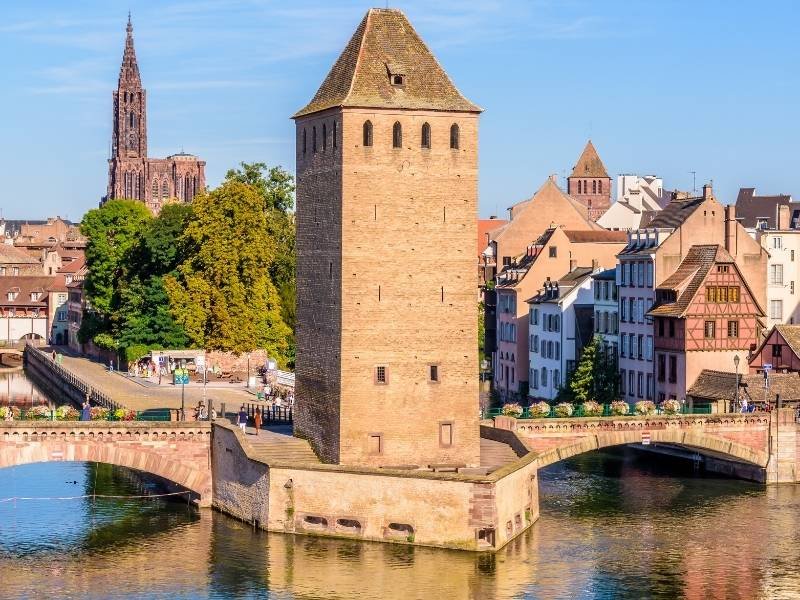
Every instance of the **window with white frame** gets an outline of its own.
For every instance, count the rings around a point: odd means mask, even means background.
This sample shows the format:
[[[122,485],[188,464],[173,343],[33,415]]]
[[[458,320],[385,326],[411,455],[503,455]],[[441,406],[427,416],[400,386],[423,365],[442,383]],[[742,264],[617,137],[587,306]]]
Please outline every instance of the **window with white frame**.
[[[653,335],[648,335],[646,339],[646,349],[645,358],[648,360],[653,360]]]
[[[782,300],[770,300],[770,319],[783,320],[783,304]]]
[[[651,288],[653,287],[654,279],[653,267],[653,263],[649,262],[647,264],[646,262],[647,272],[647,286]]]
[[[775,249],[781,249],[782,247],[782,238],[779,236],[774,236],[772,239],[772,247]]]
[[[783,264],[774,264],[770,266],[770,277],[769,281],[770,285],[783,285]]]
[[[620,336],[620,355],[621,357],[625,357],[626,353],[626,349],[627,335],[626,333],[621,333]]]
[[[547,385],[547,380],[548,372],[546,367],[542,367],[541,370],[541,385],[544,387],[548,386]]]

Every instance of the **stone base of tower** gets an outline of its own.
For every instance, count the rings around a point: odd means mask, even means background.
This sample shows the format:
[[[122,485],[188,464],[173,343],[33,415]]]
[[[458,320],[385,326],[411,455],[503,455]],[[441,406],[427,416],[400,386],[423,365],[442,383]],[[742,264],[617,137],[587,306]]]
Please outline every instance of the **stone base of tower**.
[[[539,516],[538,499],[537,463],[532,453],[513,458],[512,445],[524,453],[522,442],[505,446],[505,451],[512,453],[511,461],[487,475],[477,469],[443,472],[372,468],[322,464],[268,464],[254,452],[246,436],[238,428],[217,422],[212,437],[212,460],[215,508],[268,531],[429,546],[474,551],[495,552],[530,527]],[[502,444],[493,432],[490,442],[495,452]]]

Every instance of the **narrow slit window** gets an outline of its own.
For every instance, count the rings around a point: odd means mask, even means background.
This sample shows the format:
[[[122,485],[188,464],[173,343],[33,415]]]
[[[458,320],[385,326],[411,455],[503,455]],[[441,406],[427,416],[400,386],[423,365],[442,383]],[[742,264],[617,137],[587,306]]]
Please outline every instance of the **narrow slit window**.
[[[327,128],[326,124],[323,123],[322,130],[322,151],[325,152],[327,147]]]
[[[402,127],[399,122],[395,122],[393,126],[392,140],[393,144],[393,148],[402,148]]]
[[[332,142],[333,148],[336,148],[338,143],[337,136],[338,131],[337,122],[335,119],[333,122],[332,138]]]
[[[366,120],[363,125],[363,147],[371,147],[373,144],[373,126],[370,120]]]
[[[439,380],[439,374],[438,365],[429,365],[429,380],[432,382],[438,382]]]
[[[303,155],[305,155],[307,151],[307,133],[305,128],[304,127],[302,134],[302,149]]]
[[[316,126],[312,126],[312,152],[315,153],[317,152],[317,137]]]
[[[431,130],[430,126],[427,122],[422,125],[421,136],[421,147],[425,149],[431,149]]]
[[[459,126],[455,123],[451,125],[450,132],[450,149],[459,149],[460,143],[459,139],[460,135]]]

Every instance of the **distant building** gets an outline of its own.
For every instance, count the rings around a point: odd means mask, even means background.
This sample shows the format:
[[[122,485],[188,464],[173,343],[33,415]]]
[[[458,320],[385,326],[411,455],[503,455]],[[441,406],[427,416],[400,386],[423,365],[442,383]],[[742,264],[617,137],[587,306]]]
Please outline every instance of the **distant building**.
[[[592,274],[592,279],[594,310],[594,332],[601,340],[601,348],[605,356],[617,363],[618,359],[619,339],[619,312],[618,289],[616,278],[616,268],[611,268]]]
[[[800,373],[795,372],[783,373],[771,373],[769,377],[769,389],[764,384],[763,374],[740,373],[737,379],[736,372],[726,372],[710,369],[703,369],[687,392],[687,402],[691,402],[694,406],[709,406],[712,413],[722,413],[731,410],[735,411],[739,409],[733,402],[738,387],[740,397],[746,399],[749,405],[765,405],[769,402],[773,404],[778,395],[784,407],[800,407]]]
[[[772,373],[800,372],[800,325],[778,325],[772,327],[756,350],[751,354],[748,367],[751,373],[763,373],[765,365],[770,365]]]
[[[534,296],[546,281],[554,281],[580,264],[594,264],[607,269],[615,264],[617,255],[623,248],[627,238],[626,233],[602,230],[575,231],[552,227],[530,244],[523,255],[517,257],[498,274],[494,288],[497,295],[497,348],[493,357],[494,385],[501,397],[507,399],[524,397],[528,394],[529,322],[529,312],[526,300]]]
[[[554,401],[562,387],[567,385],[583,349],[593,338],[592,267],[576,267],[556,281],[547,281],[538,294],[527,301],[529,313],[529,353],[528,394],[529,398]]]
[[[502,227],[509,223],[507,220],[491,217],[488,219],[478,219],[478,238],[477,249],[479,273],[479,285],[484,285],[493,279],[496,272],[496,263],[494,253],[490,244],[492,235]]]
[[[662,179],[654,176],[620,175],[617,179],[617,195],[616,200],[606,212],[597,220],[598,224],[608,229],[623,230],[635,230],[647,226],[649,222],[670,200],[668,193],[665,198]]]
[[[45,274],[41,261],[31,254],[22,249],[9,244],[0,244],[0,278],[11,276],[35,276]]]
[[[751,232],[762,229],[777,229],[782,230],[799,228],[800,224],[800,202],[795,202],[790,195],[782,194],[767,196],[756,195],[755,188],[740,188],[736,202],[736,213],[742,225]]]
[[[27,276],[21,275],[0,277],[0,339],[8,344],[16,343],[27,339],[47,342],[49,338],[48,325],[48,289],[53,281],[53,277],[39,276]]]
[[[655,335],[656,376],[659,402],[668,399],[684,399],[689,389],[703,369],[734,369],[737,358],[743,372],[750,351],[754,349],[760,338],[764,313],[732,256],[721,245],[696,245],[691,247],[678,269],[656,288],[656,303],[647,313],[647,317],[653,319]]]
[[[608,210],[611,204],[611,179],[591,140],[589,139],[568,180],[567,193],[587,208],[591,220],[596,221]]]
[[[181,152],[163,159],[147,157],[146,92],[142,85],[134,48],[131,22],[129,16],[125,48],[117,88],[113,95],[113,109],[111,157],[108,161],[109,168],[107,193],[104,200],[122,198],[141,200],[156,215],[168,200],[189,202],[205,188],[205,162],[192,155]]]
[[[767,314],[767,327],[783,324],[800,324],[800,290],[796,289],[800,279],[800,229],[757,229],[755,233],[756,238],[769,254],[767,269],[767,303],[765,307]],[[780,211],[784,211],[784,207],[779,207]]]

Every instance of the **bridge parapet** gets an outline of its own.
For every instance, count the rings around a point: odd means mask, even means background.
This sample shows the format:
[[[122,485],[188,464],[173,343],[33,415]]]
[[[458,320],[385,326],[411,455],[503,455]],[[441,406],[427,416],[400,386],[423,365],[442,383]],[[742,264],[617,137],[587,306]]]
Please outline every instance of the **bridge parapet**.
[[[181,423],[177,422],[114,422],[92,421],[86,422],[26,421],[22,422],[0,422],[0,468],[38,462],[73,461],[108,463],[153,474],[194,492],[200,506],[211,506],[212,478],[210,458],[211,440],[211,424],[204,422]]]

